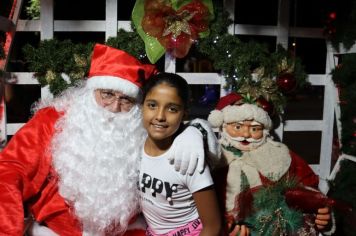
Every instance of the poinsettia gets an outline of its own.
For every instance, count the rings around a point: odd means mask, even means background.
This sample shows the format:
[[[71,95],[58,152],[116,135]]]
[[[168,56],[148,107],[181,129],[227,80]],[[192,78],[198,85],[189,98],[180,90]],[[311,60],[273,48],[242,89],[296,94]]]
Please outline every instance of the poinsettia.
[[[160,0],[137,0],[132,15],[132,17],[138,32],[145,42],[146,52],[151,62],[154,63],[161,57],[166,50],[174,57],[181,58],[187,55],[192,44],[200,37],[204,36],[204,33],[208,32],[208,25],[212,15],[212,5],[211,0],[176,1]],[[158,46],[155,40],[157,40],[159,44]]]

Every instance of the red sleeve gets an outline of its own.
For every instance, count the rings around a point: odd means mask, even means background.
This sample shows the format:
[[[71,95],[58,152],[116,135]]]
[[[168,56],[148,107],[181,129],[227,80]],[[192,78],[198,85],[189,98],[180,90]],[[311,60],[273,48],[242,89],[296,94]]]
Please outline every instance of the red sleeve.
[[[299,181],[303,183],[306,186],[312,187],[318,190],[319,178],[305,161],[304,159],[303,159],[295,153],[291,151],[290,150],[290,154],[292,159],[291,166],[289,172],[291,174],[298,177]]]
[[[124,236],[144,236],[146,235],[145,230],[141,230],[137,229],[138,230],[129,230],[124,233]]]
[[[51,158],[47,152],[50,140],[54,132],[54,125],[60,115],[52,108],[46,108],[37,112],[31,120],[27,123],[15,134],[7,145],[0,154],[0,235],[23,235],[24,215],[23,202],[27,200],[38,193],[46,178],[50,169]]]

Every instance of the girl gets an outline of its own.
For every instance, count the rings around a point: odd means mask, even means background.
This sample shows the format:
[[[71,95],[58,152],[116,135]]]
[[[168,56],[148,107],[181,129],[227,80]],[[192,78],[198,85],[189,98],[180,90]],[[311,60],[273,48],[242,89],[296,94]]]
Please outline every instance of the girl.
[[[189,99],[189,87],[186,81],[181,77],[175,74],[169,73],[161,73],[152,77],[149,81],[144,90],[143,101],[143,125],[146,130],[148,135],[143,148],[139,185],[141,197],[142,210],[148,225],[146,235],[218,235],[221,227],[220,216],[215,191],[213,188],[213,182],[208,168],[202,173],[195,172],[193,175],[182,175],[174,170],[167,160],[168,153],[174,139],[179,132],[183,119],[187,114]]]

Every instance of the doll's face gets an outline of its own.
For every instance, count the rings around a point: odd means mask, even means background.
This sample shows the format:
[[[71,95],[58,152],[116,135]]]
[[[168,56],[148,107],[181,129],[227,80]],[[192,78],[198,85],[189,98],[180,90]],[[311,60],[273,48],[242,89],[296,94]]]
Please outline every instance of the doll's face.
[[[247,151],[255,149],[259,146],[264,143],[265,139],[264,131],[264,126],[256,121],[250,120],[244,120],[246,121],[235,122],[224,124],[224,130],[228,135],[235,147],[243,151]]]
[[[259,139],[263,136],[263,131],[264,127],[260,123],[253,121],[245,120],[247,121],[236,122],[225,124],[226,132],[232,137],[241,137]]]

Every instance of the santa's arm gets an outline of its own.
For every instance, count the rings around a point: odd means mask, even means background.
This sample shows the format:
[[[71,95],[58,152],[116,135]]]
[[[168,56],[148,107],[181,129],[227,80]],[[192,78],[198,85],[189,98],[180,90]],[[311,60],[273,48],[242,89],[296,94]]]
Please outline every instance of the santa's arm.
[[[36,194],[47,177],[49,165],[44,165],[51,160],[46,160],[46,154],[49,137],[53,132],[53,125],[49,121],[57,119],[55,111],[45,109],[40,111],[12,137],[11,141],[7,145],[0,154],[0,231],[0,235],[22,235],[24,227],[24,211],[23,202]]]
[[[181,134],[176,137],[174,141],[170,150],[169,157],[170,162],[174,165],[176,170],[181,172],[183,174],[188,174],[192,175],[195,171],[202,172],[204,171],[205,161],[205,157],[213,159],[218,159],[219,155],[218,141],[208,121],[201,119],[193,119]],[[205,142],[207,149],[205,153]]]

